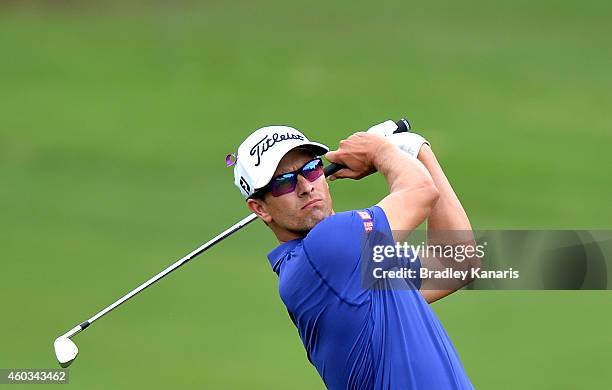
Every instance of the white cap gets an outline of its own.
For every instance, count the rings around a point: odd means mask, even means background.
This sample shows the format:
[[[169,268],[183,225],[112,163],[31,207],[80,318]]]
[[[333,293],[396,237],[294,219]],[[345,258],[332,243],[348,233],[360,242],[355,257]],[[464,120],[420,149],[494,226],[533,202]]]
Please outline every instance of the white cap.
[[[288,126],[268,126],[256,130],[239,146],[234,167],[234,183],[239,188],[242,195],[246,198],[250,197],[256,190],[266,186],[272,178],[277,167],[282,158],[291,150],[298,147],[306,148],[312,150],[318,157],[330,151],[328,147],[322,144],[309,141],[306,136],[296,129]]]

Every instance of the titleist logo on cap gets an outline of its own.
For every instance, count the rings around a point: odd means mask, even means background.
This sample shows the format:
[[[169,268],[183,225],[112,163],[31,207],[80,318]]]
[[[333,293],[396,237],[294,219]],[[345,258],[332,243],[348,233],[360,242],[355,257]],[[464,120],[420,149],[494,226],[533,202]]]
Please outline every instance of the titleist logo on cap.
[[[274,133],[271,136],[267,135],[254,145],[250,152],[250,156],[256,156],[257,160],[254,166],[259,166],[260,164],[262,155],[278,142],[289,140],[294,140],[296,139],[304,141],[304,137],[302,135],[289,133],[283,134]]]

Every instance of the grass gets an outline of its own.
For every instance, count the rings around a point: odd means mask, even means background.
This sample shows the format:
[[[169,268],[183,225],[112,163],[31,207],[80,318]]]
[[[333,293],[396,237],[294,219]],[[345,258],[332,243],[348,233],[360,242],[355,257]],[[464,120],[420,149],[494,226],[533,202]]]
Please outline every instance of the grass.
[[[334,148],[344,136],[383,120],[406,115],[431,142],[476,228],[609,228],[612,215],[608,174],[612,136],[609,124],[612,53],[609,45],[611,6],[606,2],[515,2],[501,5],[483,1],[422,3],[393,1],[381,3],[321,2],[298,4],[238,1],[151,6],[140,3],[78,6],[8,5],[0,6],[0,200],[2,205],[0,295],[2,309],[0,367],[56,367],[50,343],[57,336],[242,217],[247,211],[222,160],[253,129],[269,123],[288,123]],[[276,279],[264,256],[276,243],[262,224],[253,224],[76,338],[82,354],[71,370],[71,387],[102,388],[323,388],[311,365],[276,293]],[[476,388],[603,389],[612,377],[603,365],[611,359],[609,292],[497,292],[460,292],[434,305]],[[333,196],[337,211],[375,204],[387,188],[379,177],[333,184]]]

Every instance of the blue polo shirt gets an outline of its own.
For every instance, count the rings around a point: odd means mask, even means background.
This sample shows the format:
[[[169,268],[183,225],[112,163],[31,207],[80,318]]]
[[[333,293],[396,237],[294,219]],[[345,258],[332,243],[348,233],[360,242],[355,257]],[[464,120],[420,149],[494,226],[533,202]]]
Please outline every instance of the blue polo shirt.
[[[303,238],[281,244],[267,256],[279,280],[279,292],[306,350],[308,359],[315,366],[328,389],[428,389],[469,389],[473,388],[460,362],[458,355],[443,327],[418,290],[420,279],[401,279],[372,281],[366,277],[372,263],[365,255],[373,245],[395,245],[385,212],[378,205],[367,209],[337,213],[321,221]],[[378,265],[386,269],[396,269],[401,266],[420,267],[418,261],[406,262],[399,258],[385,260]]]

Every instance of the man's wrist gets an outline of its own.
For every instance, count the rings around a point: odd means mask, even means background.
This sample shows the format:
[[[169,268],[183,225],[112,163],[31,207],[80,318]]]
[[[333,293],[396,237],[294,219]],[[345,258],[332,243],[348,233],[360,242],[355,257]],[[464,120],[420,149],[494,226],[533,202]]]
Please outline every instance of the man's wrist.
[[[433,157],[435,157],[433,151],[428,143],[424,143],[420,148],[417,157],[420,161],[424,163],[427,160]]]
[[[398,150],[395,145],[385,138],[382,138],[378,144],[373,150],[372,160],[372,164],[377,171],[380,171],[380,168],[387,157],[389,153],[394,153]]]
[[[433,177],[437,171],[441,169],[434,152],[428,144],[423,144],[420,150],[417,158],[425,167],[429,172]]]

